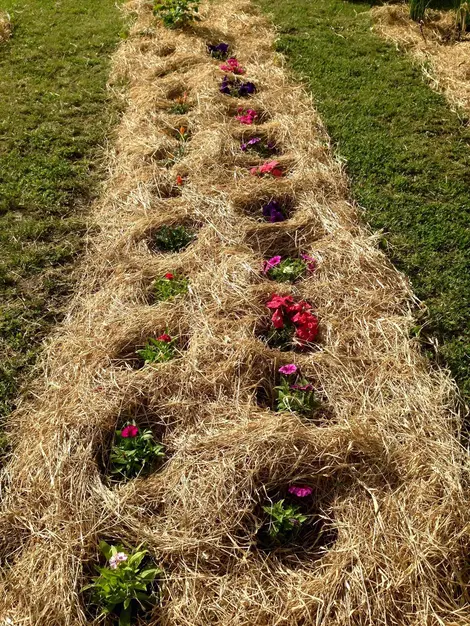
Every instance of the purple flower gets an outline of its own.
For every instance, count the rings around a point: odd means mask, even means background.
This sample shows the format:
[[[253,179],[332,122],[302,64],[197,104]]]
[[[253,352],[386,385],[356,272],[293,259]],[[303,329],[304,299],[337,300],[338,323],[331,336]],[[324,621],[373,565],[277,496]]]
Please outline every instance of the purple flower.
[[[240,97],[243,97],[254,94],[256,91],[256,86],[251,82],[240,82],[240,84],[238,88],[238,93]]]
[[[295,364],[287,364],[285,365],[280,367],[278,371],[282,374],[289,375],[296,373],[298,368]]]
[[[227,57],[229,48],[229,44],[227,44],[222,42],[214,45],[209,43],[207,46],[208,53],[215,58],[223,60]]]
[[[255,145],[261,141],[261,138],[257,137],[255,137],[246,142],[241,144],[240,147],[242,151],[246,151],[249,147]]]
[[[223,93],[227,95],[231,95],[231,82],[228,76],[226,74],[223,78],[219,89],[221,93]]]
[[[263,266],[263,271],[262,269],[263,274],[266,274],[269,270],[277,265],[281,262],[282,257],[280,256],[275,256],[266,261],[264,261]]]
[[[301,258],[305,261],[306,261],[307,267],[310,272],[314,271],[316,267],[316,263],[317,263],[315,258],[306,254],[301,254]]]
[[[226,95],[243,97],[255,93],[256,89],[255,85],[250,82],[244,82],[237,79],[229,78],[226,74],[222,80],[219,90]]]
[[[301,485],[292,485],[288,488],[288,492],[298,497],[306,497],[311,495],[313,491],[314,490],[310,487],[305,485],[299,486]]]
[[[273,223],[283,221],[286,219],[283,209],[280,203],[276,200],[270,200],[263,208],[263,216],[269,221]]]

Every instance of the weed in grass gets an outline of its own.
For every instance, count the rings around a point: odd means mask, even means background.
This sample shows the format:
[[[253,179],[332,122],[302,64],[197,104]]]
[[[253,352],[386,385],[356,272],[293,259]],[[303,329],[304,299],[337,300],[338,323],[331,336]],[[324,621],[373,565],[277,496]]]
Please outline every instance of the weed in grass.
[[[154,13],[162,22],[167,28],[182,28],[194,21],[198,21],[200,19],[198,15],[200,0],[165,0],[161,3],[154,3]]]
[[[163,451],[163,445],[155,442],[152,432],[150,429],[140,430],[134,422],[127,422],[121,430],[116,431],[114,441],[110,455],[110,471],[113,476],[120,480],[128,480],[136,477],[152,467],[157,461],[162,459],[166,455]]]
[[[187,278],[182,278],[169,273],[168,272],[165,276],[156,280],[153,285],[153,291],[156,301],[165,301],[175,297],[181,294],[187,293],[188,289],[189,281]]]
[[[93,604],[98,605],[102,615],[113,614],[117,615],[119,620],[119,626],[130,626],[133,614],[139,613],[144,606],[150,606],[156,602],[157,598],[153,587],[155,579],[162,573],[161,569],[146,565],[144,560],[149,553],[140,546],[128,552],[123,546],[110,545],[104,541],[100,541],[100,550],[108,563],[103,567],[97,566],[98,575],[94,578],[92,583],[84,587],[82,591],[90,591]]]
[[[158,231],[154,233],[152,240],[156,248],[165,252],[178,252],[186,248],[194,239],[196,235],[183,225],[173,226],[163,225]]]
[[[176,345],[177,338],[171,338],[168,334],[164,333],[156,339],[154,338],[150,338],[142,349],[137,350],[136,352],[140,359],[146,364],[162,363],[173,359],[176,355]]]

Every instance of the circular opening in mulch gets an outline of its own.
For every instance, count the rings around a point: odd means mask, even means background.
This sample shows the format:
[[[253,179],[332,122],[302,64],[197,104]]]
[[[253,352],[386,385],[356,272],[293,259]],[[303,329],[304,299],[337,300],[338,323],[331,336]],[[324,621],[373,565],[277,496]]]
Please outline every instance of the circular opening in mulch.
[[[162,57],[166,57],[171,55],[175,53],[176,49],[176,46],[167,44],[162,44],[164,45],[161,45],[155,49],[155,55]]]
[[[98,465],[103,478],[111,483],[119,483],[138,477],[144,477],[162,469],[172,455],[164,444],[170,427],[167,421],[149,406],[148,400],[144,398],[139,402],[126,407],[119,413],[115,425],[104,434],[97,456]],[[126,437],[122,437],[123,430]],[[139,459],[134,458],[137,454]],[[133,424],[134,428],[130,428]]]
[[[255,515],[261,521],[256,536],[257,549],[273,553],[287,565],[294,567],[299,566],[302,561],[320,559],[335,543],[338,536],[331,509],[332,488],[325,484],[318,484],[298,481],[268,490],[255,509]],[[324,479],[321,483],[327,483]]]
[[[163,364],[182,357],[189,344],[189,337],[184,335],[175,336],[162,329],[161,334],[138,339],[132,344],[127,343],[118,353],[115,362],[124,368],[137,370],[146,367],[152,367]]]
[[[267,159],[272,157],[281,153],[280,147],[273,134],[262,130],[248,129],[242,132],[239,137],[235,137],[235,141],[238,143],[240,152],[243,155],[247,157]]]
[[[265,222],[273,224],[285,221],[290,218],[294,210],[294,201],[292,197],[285,195],[277,196],[264,196],[256,199],[250,198],[245,198],[234,201],[235,210],[246,215],[251,218],[261,222]]]
[[[83,571],[84,583],[81,594],[84,612],[90,623],[98,620],[105,626],[115,626],[118,622],[131,624],[147,619],[152,607],[159,604],[159,585],[162,575],[162,570],[143,546],[137,551],[139,543],[137,538],[135,544],[131,546],[119,538],[106,536],[97,541],[96,553],[88,560],[84,562]],[[137,575],[141,575],[144,583],[131,574],[126,574],[125,578],[128,585],[132,582],[136,583],[135,593],[140,590],[139,599],[132,598],[127,614],[122,603],[116,603],[112,609],[111,597],[108,605],[103,598],[108,597],[109,583],[115,576],[116,584],[123,580],[119,569],[139,553],[133,568]],[[111,609],[108,615],[103,615],[103,609]],[[97,567],[104,568],[102,573],[97,571]]]
[[[318,334],[313,341],[301,341],[296,335],[295,327],[288,325],[281,329],[275,329],[270,318],[265,318],[259,321],[258,325],[255,329],[255,336],[258,338],[271,349],[283,352],[290,352],[301,353],[310,352],[316,350],[319,342]]]
[[[147,237],[147,243],[150,250],[157,253],[177,253],[182,251],[188,247],[196,238],[196,225],[188,222],[184,222],[179,224],[168,224],[152,230]]]

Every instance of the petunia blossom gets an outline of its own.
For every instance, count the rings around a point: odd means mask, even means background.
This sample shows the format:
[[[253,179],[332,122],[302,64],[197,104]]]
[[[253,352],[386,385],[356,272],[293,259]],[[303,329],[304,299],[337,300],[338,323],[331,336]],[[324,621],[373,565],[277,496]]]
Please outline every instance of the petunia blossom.
[[[317,262],[315,258],[306,254],[301,254],[301,258],[306,262],[307,268],[310,272],[314,272],[315,271]]]
[[[296,373],[298,369],[296,365],[294,364],[287,364],[285,365],[280,367],[278,371],[282,374],[289,375]]]
[[[285,306],[291,305],[293,302],[293,297],[288,295],[286,296],[282,296],[274,294],[271,298],[265,305],[270,309],[278,309]]]
[[[133,438],[137,436],[139,432],[139,430],[137,426],[131,424],[126,426],[121,430],[121,437],[126,438]]]
[[[218,44],[208,44],[207,47],[208,53],[215,58],[221,59],[225,59],[228,53],[229,48],[229,44],[222,42]]]
[[[226,60],[227,61],[219,66],[221,70],[231,72],[236,75],[240,75],[244,74],[246,70],[240,64],[238,60],[234,57],[231,57]]]
[[[174,279],[174,275],[171,273],[166,273],[164,277],[168,280],[172,280]]]
[[[253,175],[271,175],[275,177],[283,177],[283,172],[279,164],[279,162],[275,161],[270,161],[258,166],[251,168],[250,173]]]
[[[264,204],[262,211],[263,215],[266,219],[272,223],[283,221],[286,219],[285,213],[283,208],[279,201],[273,199],[269,201],[265,206]]]
[[[263,263],[263,271],[262,269],[263,274],[265,274],[271,269],[281,263],[282,257],[278,255],[276,255]]]
[[[309,383],[304,385],[294,384],[290,385],[290,389],[295,390],[306,392],[314,391],[313,390],[314,388],[312,384]]]
[[[275,310],[271,318],[273,325],[276,329],[280,329],[284,328],[284,319],[281,312],[277,309],[278,310]]]
[[[166,333],[164,333],[158,337],[157,338],[158,341],[166,342],[167,343],[171,342],[171,337]]]
[[[310,496],[313,492],[313,490],[311,487],[304,485],[292,485],[288,488],[288,492],[291,494],[301,498]]]
[[[258,117],[258,113],[255,110],[251,109],[244,110],[241,106],[237,111],[236,119],[241,123],[247,125],[252,125]]]

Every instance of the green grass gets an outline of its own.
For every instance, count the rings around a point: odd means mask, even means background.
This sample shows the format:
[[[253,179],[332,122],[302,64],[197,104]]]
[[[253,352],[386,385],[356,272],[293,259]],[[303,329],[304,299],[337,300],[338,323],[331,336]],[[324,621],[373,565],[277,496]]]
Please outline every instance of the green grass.
[[[3,0],[1,8],[10,13],[15,28],[9,42],[0,45],[0,410],[1,417],[11,410],[20,384],[37,355],[38,345],[59,318],[71,286],[71,267],[82,247],[85,213],[96,191],[101,169],[96,164],[99,148],[117,115],[117,104],[111,101],[106,91],[106,83],[109,72],[109,56],[115,48],[123,25],[115,0]]]
[[[335,0],[258,0],[263,9],[271,14],[280,31],[279,50],[285,54],[295,73],[303,78],[316,99],[317,106],[338,151],[346,160],[354,197],[365,210],[365,218],[374,229],[383,229],[385,234],[383,244],[396,266],[410,277],[415,293],[427,304],[429,316],[418,321],[425,326],[420,333],[423,339],[435,338],[438,342],[437,359],[449,366],[459,385],[466,402],[470,402],[470,130],[449,108],[445,100],[425,83],[421,70],[413,65],[409,58],[371,32],[370,4]]]

